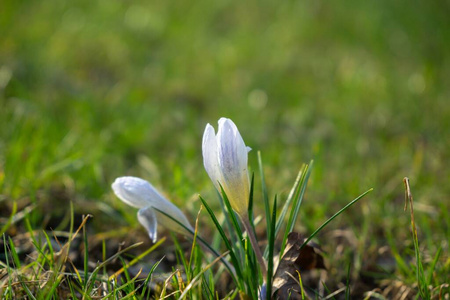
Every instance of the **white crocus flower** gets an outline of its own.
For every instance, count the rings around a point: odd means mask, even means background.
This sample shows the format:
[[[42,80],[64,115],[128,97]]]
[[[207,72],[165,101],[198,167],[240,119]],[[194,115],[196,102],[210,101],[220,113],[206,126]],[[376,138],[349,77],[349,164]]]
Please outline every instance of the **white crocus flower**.
[[[220,118],[217,136],[213,127],[209,124],[206,126],[203,137],[202,146],[204,165],[207,172],[219,192],[221,186],[227,196],[231,206],[239,216],[247,233],[261,268],[264,278],[266,277],[267,271],[266,264],[251,226],[247,212],[249,199],[250,185],[248,171],[248,153],[251,149],[246,146],[235,124],[230,119],[224,118]]]
[[[219,124],[217,136],[213,127],[209,124],[206,126],[203,137],[202,147],[204,166],[210,178],[219,192],[221,191],[220,186],[221,185],[227,196],[232,207],[238,214],[242,216],[247,214],[249,195],[249,179],[247,163],[248,159],[248,153],[251,149],[246,146],[235,124],[229,119],[225,118],[221,118],[218,123]]]
[[[176,220],[188,229],[194,231],[188,220],[178,207],[162,196],[150,183],[140,178],[134,177],[118,177],[112,185],[112,188],[117,197],[127,204],[134,207],[139,208],[137,216],[139,221],[146,229],[152,242],[156,242],[157,238],[157,226],[158,222],[169,230],[186,235],[186,229],[179,224],[167,216],[169,216]]]

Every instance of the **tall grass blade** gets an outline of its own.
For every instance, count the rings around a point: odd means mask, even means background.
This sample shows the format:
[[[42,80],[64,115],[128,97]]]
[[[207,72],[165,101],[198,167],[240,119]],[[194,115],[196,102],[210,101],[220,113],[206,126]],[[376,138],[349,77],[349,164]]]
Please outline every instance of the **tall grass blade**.
[[[236,214],[232,208],[228,198],[222,186],[220,185],[222,197],[223,200],[227,210],[227,214],[225,216],[229,218],[233,227],[234,231],[238,237],[239,240],[243,248],[243,238],[242,240],[243,233],[236,216]]]
[[[440,246],[429,268],[428,274],[427,285],[428,286],[430,286],[432,283],[433,278],[433,274],[435,270],[436,265],[439,260],[440,255],[442,251],[442,246]]]
[[[254,173],[252,173],[250,184],[249,199],[248,211],[248,215],[251,221],[253,219],[253,215],[254,199]]]
[[[233,226],[232,227],[231,221],[228,215],[228,211],[226,207],[223,199],[220,192],[216,190],[223,216],[223,221],[220,223],[224,223],[227,230],[230,234],[230,238],[232,245],[236,244],[240,242],[241,236],[238,236],[236,232],[232,230]],[[220,234],[219,237],[220,239]]]
[[[431,296],[427,284],[427,279],[423,267],[422,261],[420,255],[420,251],[418,237],[415,222],[413,204],[413,199],[409,183],[409,179],[406,177],[403,179],[405,187],[405,206],[404,210],[406,211],[408,201],[410,205],[411,224],[411,228],[414,246],[416,262],[416,275],[419,288],[419,292],[422,298],[426,299],[430,299]]]
[[[56,290],[60,283],[63,277],[64,277],[63,274],[58,275],[60,276],[54,276],[57,278],[54,280],[50,280],[46,283],[48,284],[51,283],[52,285],[49,291],[47,292],[46,290],[44,293],[46,297],[45,296],[45,300],[48,300],[54,298],[54,293],[55,295]]]
[[[10,299],[13,299],[13,297],[12,290],[13,292],[12,283],[12,276],[11,272],[13,271],[10,266],[8,255],[7,245],[6,240],[5,234],[3,234],[3,241],[4,249],[6,264],[8,282],[7,293],[8,294]],[[0,288],[0,290],[3,294],[3,292]]]
[[[303,176],[306,165],[303,165],[298,174],[295,181],[293,186],[291,189],[287,199],[286,200],[279,217],[276,226],[276,232],[275,239],[280,231],[284,221],[284,219],[288,211],[289,207],[297,193],[298,193],[298,187],[299,187],[302,176]]]
[[[243,287],[242,283],[240,279],[242,278],[242,273],[240,265],[234,252],[233,248],[228,239],[220,224],[214,214],[214,213],[205,200],[201,196],[200,199],[209,214],[220,234],[230,255],[230,258],[234,267],[234,271],[230,268],[229,264],[225,263],[231,274],[236,284],[242,288]],[[205,246],[209,244],[204,240]],[[211,248],[212,251],[217,252]]]
[[[243,238],[243,232],[239,224],[236,214],[232,208],[228,198],[223,188],[219,183],[221,191],[222,200],[225,205],[226,209],[224,213],[225,218],[228,219],[228,223],[231,224],[230,232],[232,236],[236,236],[236,241],[231,245],[235,245],[234,251],[239,257],[241,261],[246,260],[246,253]],[[250,218],[250,216],[247,217]]]
[[[83,231],[83,235],[84,251],[84,275],[85,273],[84,280],[84,285],[82,286],[86,287],[88,282],[88,275],[87,277],[88,271],[88,265],[89,255],[88,240],[87,231],[85,226],[82,227]],[[85,216],[82,217],[85,218]]]
[[[350,283],[350,278],[351,264],[349,263],[347,270],[347,278],[345,292],[345,299],[348,300],[350,299],[351,292]]]
[[[182,294],[180,295],[178,299],[184,299],[189,291],[200,281],[198,280],[204,273],[205,272],[220,260],[228,254],[228,252],[224,252],[221,256],[218,257],[212,262],[203,268],[193,279],[189,284],[184,290]]]
[[[275,239],[277,238],[278,234],[281,229],[284,222],[284,219],[289,209],[289,207],[292,202],[292,201],[298,193],[298,188],[300,184],[301,179],[304,172],[305,165],[303,165],[298,174],[295,181],[293,186],[290,191],[288,196],[283,206],[282,210],[278,219],[276,222],[275,231]],[[269,251],[268,245],[267,245],[264,252],[264,258],[268,260],[268,249]]]
[[[273,262],[275,243],[275,234],[276,226],[275,228],[276,220],[277,197],[275,196],[274,200],[273,205],[271,220],[271,227],[269,228],[268,247],[268,264],[267,271],[266,294],[266,299],[269,300],[271,299],[272,289],[272,281],[274,273],[273,270],[274,265]]]
[[[42,231],[46,240],[47,246],[48,244],[47,248],[49,249],[50,259],[49,258],[50,269],[53,269],[54,265],[54,260],[55,254],[54,256],[54,251],[50,238],[46,232],[44,231]]]
[[[295,225],[303,198],[312,168],[313,162],[312,160],[309,165],[305,165],[301,173],[299,184],[295,193],[294,199],[291,208],[291,212],[287,221],[280,252],[280,259],[285,248],[288,234],[292,231]]]
[[[271,224],[271,220],[270,207],[267,188],[265,180],[264,170],[263,168],[261,152],[259,150],[257,153],[259,169],[260,171],[261,184],[262,188],[263,201],[264,205],[266,222],[266,228],[272,228]]]
[[[146,299],[149,299],[150,296],[148,294],[146,297],[147,288],[148,290],[148,285],[151,279],[152,275],[155,270],[165,257],[163,257],[153,265],[149,272],[149,273],[146,278],[142,285],[143,286],[141,294],[141,298],[142,297]],[[147,291],[150,292],[150,290]]]
[[[216,226],[220,227],[219,233],[221,236],[223,241],[224,236],[226,238],[226,242],[231,245],[224,232],[223,229],[212,211],[210,207],[206,205],[205,207],[210,215],[212,214],[213,215],[212,219]],[[202,245],[208,249],[211,253],[217,257],[222,256],[216,250],[209,245],[209,243],[198,235],[197,234],[197,238],[201,243]],[[171,216],[160,210],[156,208],[154,208],[155,210],[169,218],[185,229],[187,233],[190,233],[193,237],[194,233],[191,229],[190,229],[185,226],[180,222]],[[234,281],[237,283],[238,281],[236,278],[236,272],[235,267],[231,266],[229,262],[225,259],[221,259],[221,260],[229,271]],[[200,199],[204,205],[205,204],[206,202],[201,196]]]
[[[306,165],[304,174],[300,183],[300,187],[298,196],[294,199],[294,203],[293,203],[290,216],[287,225],[287,233],[291,232],[293,229],[295,225],[303,198],[309,178],[311,173],[313,162],[312,160],[309,165]]]
[[[20,269],[21,267],[20,259],[19,258],[16,251],[15,246],[11,238],[12,237],[8,237],[9,242],[10,246],[10,251],[13,261],[14,264],[16,269]],[[5,254],[6,255],[7,255],[6,251]]]
[[[197,262],[197,259],[196,254],[198,254],[198,252],[196,250],[198,231],[198,229],[199,217],[202,210],[203,206],[201,206],[197,214],[196,220],[195,223],[194,232],[191,249],[189,260],[189,267],[191,268],[192,264]],[[188,277],[188,281],[190,281],[192,277]],[[195,267],[194,265],[194,271],[195,269],[196,265]]]
[[[367,194],[372,191],[373,191],[373,188],[371,188],[353,200],[336,213],[326,221],[308,237],[300,247],[301,250],[309,241],[310,241],[327,225],[338,216],[343,212],[362,198]]]

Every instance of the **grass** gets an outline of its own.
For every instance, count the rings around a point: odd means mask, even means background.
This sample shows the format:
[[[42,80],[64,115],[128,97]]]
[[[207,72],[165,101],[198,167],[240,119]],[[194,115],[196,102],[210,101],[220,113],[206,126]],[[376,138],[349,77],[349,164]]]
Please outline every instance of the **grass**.
[[[343,4],[328,2],[209,2],[183,3],[138,1],[133,3],[80,1],[75,4],[51,0],[39,3],[4,0],[0,13],[0,182],[1,281],[8,298],[17,290],[31,298],[40,279],[54,280],[44,287],[42,297],[56,298],[59,285],[74,295],[95,293],[104,283],[96,277],[88,290],[84,274],[92,274],[96,265],[139,241],[144,244],[121,254],[100,272],[108,278],[151,247],[145,232],[136,221],[135,212],[114,197],[109,186],[117,176],[131,175],[145,178],[161,189],[193,220],[200,208],[202,195],[228,234],[234,225],[225,223],[222,209],[202,164],[200,145],[204,126],[223,116],[233,119],[251,150],[248,163],[254,174],[253,218],[273,214],[272,199],[277,198],[277,220],[294,219],[293,228],[308,236],[355,197],[372,186],[375,190],[332,222],[313,238],[323,248],[327,267],[326,291],[330,294],[350,284],[344,291],[357,299],[369,295],[387,299],[423,297],[423,284],[418,284],[416,254],[419,249],[425,281],[431,296],[448,294],[449,254],[449,173],[448,168],[450,141],[447,137],[450,123],[449,6],[444,2],[354,1]],[[154,277],[137,278],[132,267],[127,268],[129,280],[108,285],[112,297],[124,296],[149,282],[158,286],[177,286],[185,274],[175,255],[179,250],[169,241],[135,264]],[[71,228],[78,229],[87,213],[93,216],[70,246],[75,268],[59,274],[55,255],[69,238]],[[224,296],[232,291],[217,283],[214,272],[206,271],[192,293]],[[403,212],[403,177],[410,177],[418,242],[412,238],[410,215]],[[205,209],[199,216],[199,236],[210,237],[215,248],[225,250]],[[314,166],[308,170],[308,185],[289,192],[303,163],[314,159]],[[254,228],[262,246],[270,244],[263,218]],[[282,212],[287,199],[297,199],[302,192],[300,210]],[[203,250],[193,250],[194,267],[189,278],[198,276]],[[257,153],[260,149],[264,155],[264,174],[260,173]],[[190,254],[192,244],[180,239],[178,247]],[[284,233],[275,223],[276,236],[280,242]],[[279,254],[282,244],[265,252]],[[210,292],[196,290],[211,287]]]

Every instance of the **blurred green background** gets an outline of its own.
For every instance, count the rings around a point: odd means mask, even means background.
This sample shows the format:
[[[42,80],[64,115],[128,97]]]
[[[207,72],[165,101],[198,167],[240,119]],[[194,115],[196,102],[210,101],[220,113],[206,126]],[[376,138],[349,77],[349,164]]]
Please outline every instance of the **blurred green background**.
[[[112,227],[98,221],[115,219],[116,224],[136,224],[134,211],[113,197],[109,185],[117,176],[130,175],[143,177],[158,186],[193,219],[200,205],[196,195],[216,196],[202,165],[201,139],[206,122],[216,127],[219,117],[229,117],[236,123],[245,141],[253,150],[250,154],[251,169],[255,171],[259,198],[259,179],[256,150],[262,153],[270,193],[285,198],[302,163],[314,159],[314,167],[297,229],[309,233],[345,204],[372,186],[375,191],[338,219],[319,238],[327,246],[327,232],[337,228],[350,230],[359,241],[352,251],[364,252],[372,247],[377,249],[389,243],[411,250],[408,213],[403,212],[403,176],[410,177],[416,204],[416,217],[423,245],[432,256],[441,245],[448,258],[450,173],[448,167],[450,156],[450,2],[446,1],[226,1],[2,1],[0,11],[0,195],[10,203],[15,199],[22,203],[38,202],[37,211],[61,217],[72,199],[78,213],[94,213],[93,223],[99,228]],[[117,210],[129,220],[118,218]]]

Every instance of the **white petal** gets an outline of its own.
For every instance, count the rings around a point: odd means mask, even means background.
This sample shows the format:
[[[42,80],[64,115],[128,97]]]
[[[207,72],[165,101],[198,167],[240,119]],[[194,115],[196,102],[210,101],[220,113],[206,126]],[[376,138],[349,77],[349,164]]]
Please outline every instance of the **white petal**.
[[[221,172],[219,168],[218,161],[217,152],[218,148],[217,141],[214,128],[208,123],[204,132],[202,144],[203,163],[206,171],[216,187],[219,188],[218,182],[220,181],[221,176]]]
[[[142,208],[148,206],[157,202],[166,201],[164,197],[148,182],[140,178],[134,177],[120,177],[116,179],[112,185],[114,192],[121,200],[130,205],[137,208]]]
[[[222,173],[221,183],[227,195],[234,210],[239,213],[244,213],[247,211],[249,191],[249,181],[247,169],[248,155],[248,150],[235,124],[229,119],[223,118],[219,120],[219,127],[217,137],[219,147],[218,150],[218,155],[219,167]]]
[[[164,202],[153,203],[153,207],[157,209],[158,215],[159,223],[164,226],[168,229],[176,232],[183,233],[187,232],[178,224],[163,214],[158,212],[161,211],[179,222],[184,226],[190,229],[193,229],[183,212],[175,205],[169,201],[164,199]]]
[[[140,209],[137,214],[137,217],[142,226],[148,231],[149,236],[153,243],[155,243],[157,239],[157,220],[156,215],[154,211],[151,207],[146,207]]]
[[[219,145],[218,154],[219,163],[222,169],[222,173],[228,172],[232,170],[235,172],[241,172],[245,169],[247,169],[248,155],[248,150],[235,124],[229,119],[221,118],[219,121],[219,127],[217,136]]]
[[[164,209],[158,208],[154,210],[157,214],[160,226],[162,225],[171,231],[186,235],[190,234],[189,231],[193,232],[194,230],[185,216],[176,206],[173,206],[175,209],[168,210],[166,206]],[[176,222],[180,223],[184,226],[182,226]],[[187,232],[185,228],[189,230]],[[174,220],[170,219],[173,218]],[[176,220],[177,222],[173,221]]]
[[[165,198],[148,182],[140,178],[134,177],[121,177],[116,179],[112,186],[115,193],[121,200],[130,205],[139,208],[138,217],[139,221],[147,230],[151,239],[156,242],[157,214],[160,225],[164,226],[168,229],[179,233],[186,234],[186,230],[181,226],[165,215],[160,213],[160,210],[182,224],[186,228],[193,230],[187,218],[179,208]]]

